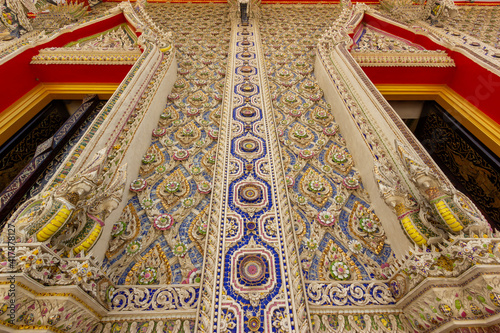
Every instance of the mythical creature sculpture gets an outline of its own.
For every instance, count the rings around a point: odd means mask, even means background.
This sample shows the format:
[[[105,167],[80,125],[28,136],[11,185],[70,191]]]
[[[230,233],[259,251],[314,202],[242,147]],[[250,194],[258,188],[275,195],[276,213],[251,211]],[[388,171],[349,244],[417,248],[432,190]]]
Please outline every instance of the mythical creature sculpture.
[[[439,181],[439,177],[427,166],[418,161],[419,159],[411,154],[408,149],[398,142],[396,142],[396,147],[402,163],[406,170],[409,177],[415,185],[425,200],[433,217],[437,220],[439,228],[451,233],[456,234],[462,231],[467,232],[471,231],[478,232],[485,232],[490,228],[486,220],[471,201],[463,194],[457,190],[450,184],[446,184]]]
[[[83,251],[87,252],[95,243],[100,235],[105,220],[114,209],[119,205],[126,181],[126,164],[122,165],[116,172],[110,181],[105,184],[107,174],[104,170],[106,159],[106,149],[102,149],[94,157],[81,171],[52,191],[44,192],[34,197],[21,206],[8,223],[16,224],[16,233],[21,242],[41,242],[46,244],[63,257],[70,257],[78,255]]]
[[[393,168],[384,165],[377,161],[374,167],[374,174],[378,184],[381,195],[385,201],[395,212],[404,230],[409,238],[418,245],[423,245],[436,243],[442,240],[442,232],[433,227],[426,217],[419,204],[411,194],[402,187],[400,183],[399,178],[392,169]]]

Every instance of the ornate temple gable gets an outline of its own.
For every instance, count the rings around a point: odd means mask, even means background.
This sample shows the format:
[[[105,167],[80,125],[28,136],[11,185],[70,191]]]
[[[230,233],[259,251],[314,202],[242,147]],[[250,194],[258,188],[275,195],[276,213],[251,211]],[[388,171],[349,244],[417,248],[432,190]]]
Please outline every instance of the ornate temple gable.
[[[437,68],[436,73],[454,73],[446,78],[436,76],[437,83],[446,85],[453,90],[463,107],[456,106],[448,108],[460,122],[490,149],[497,154],[500,152],[500,119],[496,110],[497,102],[496,95],[492,93],[500,83],[500,62],[495,55],[498,51],[492,36],[492,32],[496,23],[495,6],[477,7],[481,9],[472,9],[468,6],[464,6],[459,8],[464,16],[456,16],[443,22],[434,24],[421,20],[410,23],[404,23],[396,20],[384,11],[379,11],[372,8],[366,11],[365,21],[399,35],[403,35],[410,40],[417,40],[429,50],[438,48],[443,49],[461,65],[454,68]],[[473,20],[469,20],[469,16],[478,18],[484,23],[471,26]],[[393,76],[394,81],[400,83],[413,83],[406,80],[401,81]],[[409,69],[418,77],[418,69]],[[378,68],[367,68],[367,73]],[[410,78],[402,73],[399,77]],[[375,76],[370,75],[370,79],[377,80]]]
[[[96,23],[121,13],[120,4],[104,3],[95,7],[89,12],[73,20],[56,22],[53,28],[48,28],[35,24],[28,32],[14,38],[10,35],[3,38],[0,42],[0,64],[1,64],[24,51],[50,41],[59,36],[65,33],[74,31],[89,25],[89,23]],[[40,19],[39,23],[44,23],[46,20]],[[70,6],[65,10],[70,12]]]
[[[443,49],[456,61],[460,61],[462,65],[457,67],[436,68],[435,72],[430,71],[430,76],[424,78],[420,77],[421,71],[416,68],[404,69],[395,67],[394,71],[388,71],[390,79],[399,84],[413,84],[411,77],[419,77],[420,81],[426,82],[430,79],[438,84],[445,84],[454,91],[464,107],[458,109],[456,116],[463,118],[461,122],[493,151],[497,153],[500,151],[500,128],[496,105],[495,95],[489,92],[482,95],[478,98],[477,92],[488,89],[495,89],[500,80],[500,63],[494,55],[496,50],[492,43],[486,44],[482,41],[464,32],[455,30],[446,24],[436,24],[432,25],[425,21],[420,20],[406,23],[397,20],[385,11],[377,10],[378,7],[357,5],[359,9],[364,8],[357,16],[356,22],[363,22],[399,36],[404,36],[409,40],[416,40],[428,50]],[[388,83],[382,68],[372,67],[365,70],[371,78],[377,83]],[[352,34],[352,24],[347,31]],[[406,73],[402,71],[410,71],[413,75]],[[396,73],[399,75],[390,75]]]
[[[121,25],[96,35],[90,36],[68,44],[60,48],[47,48],[40,50],[39,54],[33,57],[31,64],[86,64],[90,65],[129,64],[134,64],[142,53],[137,45],[137,37],[125,23]]]
[[[365,12],[381,20],[413,32],[427,36],[430,40],[451,50],[461,53],[476,63],[494,73],[500,76],[500,55],[498,52],[497,46],[492,36],[493,26],[496,21],[495,14],[496,10],[494,6],[473,10],[466,6],[458,8],[449,1],[441,3],[437,2],[433,5],[441,5],[437,18],[431,20],[431,16],[422,5],[416,6],[412,6],[410,1],[402,1],[402,7],[397,10],[384,9],[383,5],[379,11],[377,7],[367,7]],[[477,16],[484,25],[484,29],[476,26],[469,31],[465,28],[472,22],[476,22],[467,15]],[[447,7],[454,8],[450,11],[443,10]],[[487,22],[490,16],[492,21]],[[455,15],[449,15],[453,11]]]
[[[391,184],[398,184],[396,190],[391,189],[392,185],[386,186],[389,184],[384,182],[382,178],[378,177],[378,185],[381,190],[388,188],[388,193],[384,192],[384,199],[393,196],[395,192],[399,192],[398,187],[406,188],[403,192],[405,191],[418,201],[426,197],[415,192],[412,183],[414,178],[405,172],[401,172],[401,168],[396,168],[391,164],[395,161],[386,160],[388,156],[398,156],[400,152],[389,146],[385,146],[386,152],[376,151],[382,148],[373,149],[379,145],[368,138],[377,133],[381,130],[374,125],[371,129],[360,125],[358,121],[358,128],[362,128],[364,133],[370,133],[370,135],[365,135],[365,139],[376,160],[376,176],[383,170],[390,170],[391,176],[385,176],[385,179],[389,179]],[[432,171],[435,177],[441,181],[444,185],[450,187],[451,185],[442,174],[441,172],[429,157],[423,148],[415,140],[405,127],[398,125],[399,131],[393,130],[394,135],[402,142],[408,142],[408,146],[411,146],[413,151],[416,151],[419,156]],[[397,117],[387,117],[393,113],[392,109],[386,107],[384,112],[381,114],[383,119],[375,120],[377,116],[365,113],[360,119],[365,122],[364,117],[366,116],[379,126],[386,121],[388,126],[394,128],[394,123],[398,123]],[[364,10],[360,7],[356,7],[350,15],[350,17],[344,19],[346,23],[342,23],[339,18],[339,24],[344,25],[348,33],[360,18],[358,10]],[[332,31],[334,42],[337,38],[342,43],[347,43],[341,29],[339,32]],[[349,71],[362,77],[366,77],[359,67],[353,66]],[[346,53],[340,43],[337,47],[342,56],[352,64],[350,58]],[[379,94],[368,80],[364,80],[369,87],[372,93],[376,95]],[[359,107],[363,108],[360,103],[356,108],[351,103],[350,108],[356,112],[359,118],[361,114],[357,111]],[[401,180],[393,172],[399,169]],[[384,105],[384,101],[378,97],[379,101]],[[434,233],[430,238],[438,236]],[[320,49],[326,45],[320,45]],[[404,136],[398,133],[400,130]],[[354,95],[356,92],[351,90]],[[375,135],[373,139],[377,140]]]
[[[106,30],[124,22],[125,18],[120,7],[115,4],[111,6],[103,4],[78,21],[55,30],[51,31],[36,29],[17,38],[7,41],[0,41],[0,76],[7,78],[15,78],[16,85],[3,84],[2,98],[0,102],[0,141],[4,142],[34,116],[37,111],[54,95],[54,90],[49,91],[53,88],[66,94],[71,91],[72,96],[80,93],[84,95],[85,91],[78,92],[82,89],[90,89],[90,91],[99,91],[105,86],[109,89],[109,85],[84,86],[72,83],[69,89],[65,82],[77,82],[85,84],[85,82],[102,82],[119,84],[127,74],[131,67],[130,65],[114,66],[107,66],[98,71],[89,71],[87,66],[80,66],[71,70],[52,70],[50,66],[30,65],[30,61],[40,48],[50,46],[59,47],[71,41]],[[58,82],[49,88],[47,87],[54,82]],[[111,94],[114,90],[106,92]]]
[[[399,66],[404,67],[454,67],[455,64],[452,58],[447,55],[445,51],[439,50],[427,50],[423,47],[419,45],[381,30],[369,25],[361,25],[357,30],[353,38],[355,45],[351,50],[351,54],[361,67],[395,67]]]

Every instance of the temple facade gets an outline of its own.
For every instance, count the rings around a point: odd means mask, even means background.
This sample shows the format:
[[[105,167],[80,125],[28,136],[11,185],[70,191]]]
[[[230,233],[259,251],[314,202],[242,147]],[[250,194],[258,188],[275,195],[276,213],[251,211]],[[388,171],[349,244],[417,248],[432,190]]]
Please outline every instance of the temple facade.
[[[0,198],[0,332],[201,332],[422,332],[500,332],[500,235],[495,229],[500,226],[500,116],[497,110],[500,82],[500,11],[495,3],[468,4],[449,0],[419,1],[288,3],[255,0],[219,2],[99,1],[0,0],[0,73],[3,81],[0,119],[1,191]],[[79,100],[73,109],[61,100]]]

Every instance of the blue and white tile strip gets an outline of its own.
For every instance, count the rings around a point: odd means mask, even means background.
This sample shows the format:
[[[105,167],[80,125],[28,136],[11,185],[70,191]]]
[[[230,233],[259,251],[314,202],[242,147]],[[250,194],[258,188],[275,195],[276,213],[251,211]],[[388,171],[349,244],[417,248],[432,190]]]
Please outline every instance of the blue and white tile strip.
[[[222,329],[232,332],[267,332],[284,330],[292,332],[311,331],[304,290],[304,283],[299,267],[298,252],[288,209],[282,169],[266,78],[255,25],[252,21],[247,27],[237,26],[233,32],[231,57],[228,70],[233,71],[224,111],[218,157],[219,166],[216,172],[216,189],[212,204],[212,216],[210,224],[200,304],[199,330],[205,332],[218,332]]]

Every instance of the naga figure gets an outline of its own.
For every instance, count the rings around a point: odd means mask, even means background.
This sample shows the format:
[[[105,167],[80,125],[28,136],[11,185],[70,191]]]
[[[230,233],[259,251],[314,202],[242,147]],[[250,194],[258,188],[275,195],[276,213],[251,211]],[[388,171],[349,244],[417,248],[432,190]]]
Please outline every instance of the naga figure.
[[[420,208],[419,204],[408,192],[403,189],[397,180],[399,178],[392,169],[376,161],[374,168],[374,174],[378,184],[381,195],[385,201],[394,211],[404,231],[411,240],[418,245],[424,245],[437,243],[442,240],[442,232],[433,227],[426,217],[424,212]]]
[[[117,208],[121,200],[126,181],[126,164],[122,165],[115,173],[111,180],[105,184],[104,180],[109,179],[104,171],[104,165],[106,161],[106,151],[102,148],[86,166],[70,179],[64,182],[52,191],[44,192],[34,197],[21,206],[8,222],[16,225],[16,235],[20,242],[41,242],[52,248],[57,253],[63,257],[71,257],[76,256],[91,249],[101,234],[102,228],[105,220],[113,210]]]
[[[427,166],[417,162],[417,157],[414,156],[403,146],[396,141],[396,147],[403,165],[405,167],[409,177],[416,186],[420,193],[426,201],[432,215],[438,222],[438,227],[453,234],[461,232],[485,232],[490,228],[488,223],[472,202],[467,197],[452,186],[439,181],[437,175]]]

